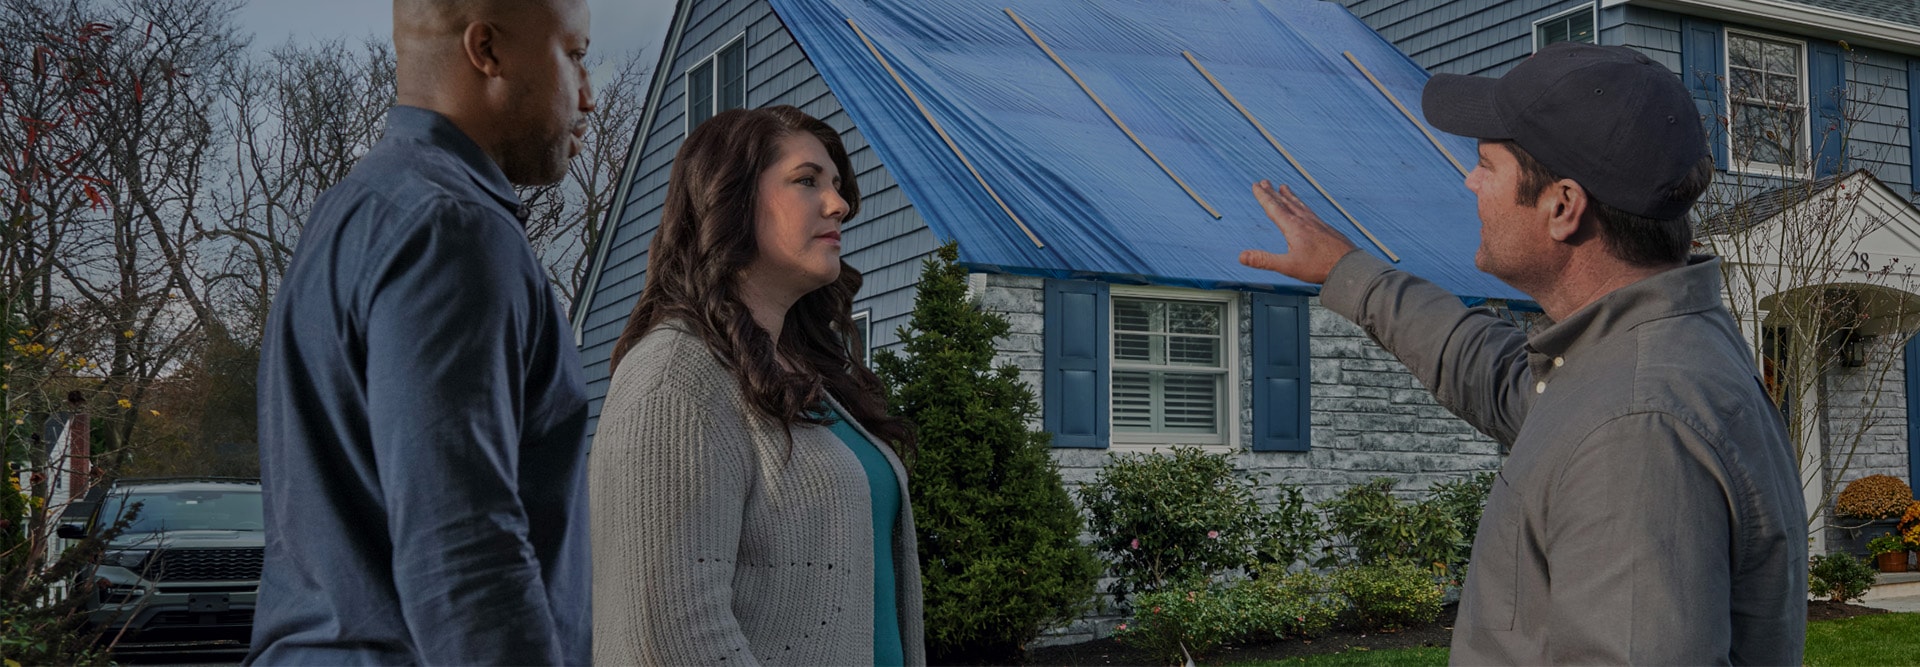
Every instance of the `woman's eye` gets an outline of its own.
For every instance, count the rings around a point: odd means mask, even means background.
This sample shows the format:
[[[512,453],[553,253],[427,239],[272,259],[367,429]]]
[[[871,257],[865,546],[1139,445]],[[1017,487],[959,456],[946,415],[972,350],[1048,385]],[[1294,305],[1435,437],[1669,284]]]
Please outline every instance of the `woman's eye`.
[[[816,183],[816,178],[810,176],[800,178],[797,182],[803,185],[810,187],[814,186]]]

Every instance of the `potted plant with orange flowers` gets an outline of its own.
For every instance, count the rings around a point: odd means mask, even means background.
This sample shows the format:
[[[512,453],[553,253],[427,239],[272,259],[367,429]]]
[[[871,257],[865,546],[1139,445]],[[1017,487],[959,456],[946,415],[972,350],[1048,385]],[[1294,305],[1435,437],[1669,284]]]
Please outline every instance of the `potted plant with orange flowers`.
[[[1860,477],[1846,485],[1835,501],[1834,511],[1839,540],[1833,547],[1862,556],[1868,556],[1867,542],[1882,535],[1893,534],[1899,537],[1896,526],[1914,499],[1912,489],[1902,479],[1882,474]]]
[[[1896,529],[1897,533],[1901,538],[1908,553],[1920,552],[1920,500],[1916,500],[1909,503]]]

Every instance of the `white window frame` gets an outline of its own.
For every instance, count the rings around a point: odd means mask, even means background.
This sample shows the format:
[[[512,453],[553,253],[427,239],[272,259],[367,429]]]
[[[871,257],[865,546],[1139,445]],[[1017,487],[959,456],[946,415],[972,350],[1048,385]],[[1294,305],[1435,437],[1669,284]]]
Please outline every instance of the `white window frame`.
[[[752,108],[747,99],[746,71],[751,68],[746,61],[744,40],[746,33],[742,31],[685,69],[682,74],[683,130],[683,137],[689,136],[693,129],[691,119],[692,115],[691,85],[690,81],[693,71],[711,62],[714,66],[709,70],[712,84],[712,98],[709,103],[712,110],[708,118],[718,114],[722,110],[718,109],[721,83],[717,57],[722,52],[738,44],[742,47],[742,108]]]
[[[1548,23],[1566,18],[1581,12],[1589,12],[1592,17],[1594,36],[1593,44],[1599,44],[1599,7],[1597,2],[1591,2],[1584,5],[1556,13],[1547,17],[1532,22],[1531,32],[1532,42],[1532,52],[1537,53],[1542,46],[1540,42],[1541,26]]]
[[[870,308],[853,313],[852,318],[860,336],[863,349],[861,351],[862,356],[860,360],[861,364],[872,369],[872,312]]]
[[[1194,446],[1211,453],[1236,451],[1240,445],[1241,417],[1240,385],[1242,378],[1239,338],[1241,301],[1239,292],[1213,291],[1177,288],[1114,285],[1109,288],[1108,319],[1105,329],[1108,348],[1109,450],[1120,452],[1151,452],[1169,449],[1175,446]],[[1113,298],[1127,298],[1199,302],[1222,305],[1222,359],[1225,370],[1225,389],[1218,414],[1221,421],[1221,432],[1216,436],[1120,432],[1113,422],[1113,392],[1111,374],[1120,367],[1114,357],[1113,338],[1115,334]]]
[[[1728,27],[1723,29],[1721,71],[1725,73],[1722,99],[1729,121],[1725,132],[1729,159],[1729,171],[1746,174],[1787,178],[1807,178],[1813,160],[1811,152],[1811,107],[1809,97],[1809,46],[1805,40],[1779,35]],[[1733,35],[1796,45],[1799,54],[1798,73],[1798,105],[1801,114],[1798,153],[1793,159],[1795,163],[1785,168],[1771,164],[1746,160],[1739,154],[1735,135],[1737,125],[1732,120],[1735,102],[1733,98],[1733,76],[1731,66],[1731,39]]]

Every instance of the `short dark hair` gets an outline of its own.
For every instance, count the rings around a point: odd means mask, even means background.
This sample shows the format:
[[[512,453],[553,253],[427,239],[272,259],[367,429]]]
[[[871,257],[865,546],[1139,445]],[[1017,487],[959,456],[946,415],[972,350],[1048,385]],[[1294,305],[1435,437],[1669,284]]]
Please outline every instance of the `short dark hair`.
[[[1647,267],[1685,263],[1692,245],[1691,225],[1687,215],[1665,220],[1649,218],[1623,211],[1594,198],[1589,191],[1587,214],[1597,222],[1611,255],[1634,266]],[[1503,146],[1515,157],[1521,171],[1516,195],[1517,203],[1523,206],[1534,206],[1547,187],[1564,178],[1535,159],[1513,140],[1488,141]],[[1709,187],[1714,171],[1711,156],[1698,162],[1690,173],[1665,194],[1669,201],[1695,201]]]

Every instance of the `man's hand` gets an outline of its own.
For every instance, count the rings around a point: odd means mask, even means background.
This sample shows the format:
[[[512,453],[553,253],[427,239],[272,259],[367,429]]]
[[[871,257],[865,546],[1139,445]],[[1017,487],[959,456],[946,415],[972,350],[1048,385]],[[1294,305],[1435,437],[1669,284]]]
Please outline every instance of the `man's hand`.
[[[1277,272],[1292,278],[1314,284],[1323,284],[1339,259],[1358,248],[1340,232],[1323,222],[1285,186],[1275,190],[1269,181],[1264,180],[1252,186],[1253,193],[1270,219],[1275,223],[1287,241],[1288,252],[1279,254],[1253,249],[1244,250],[1239,257],[1240,263],[1253,268]]]

